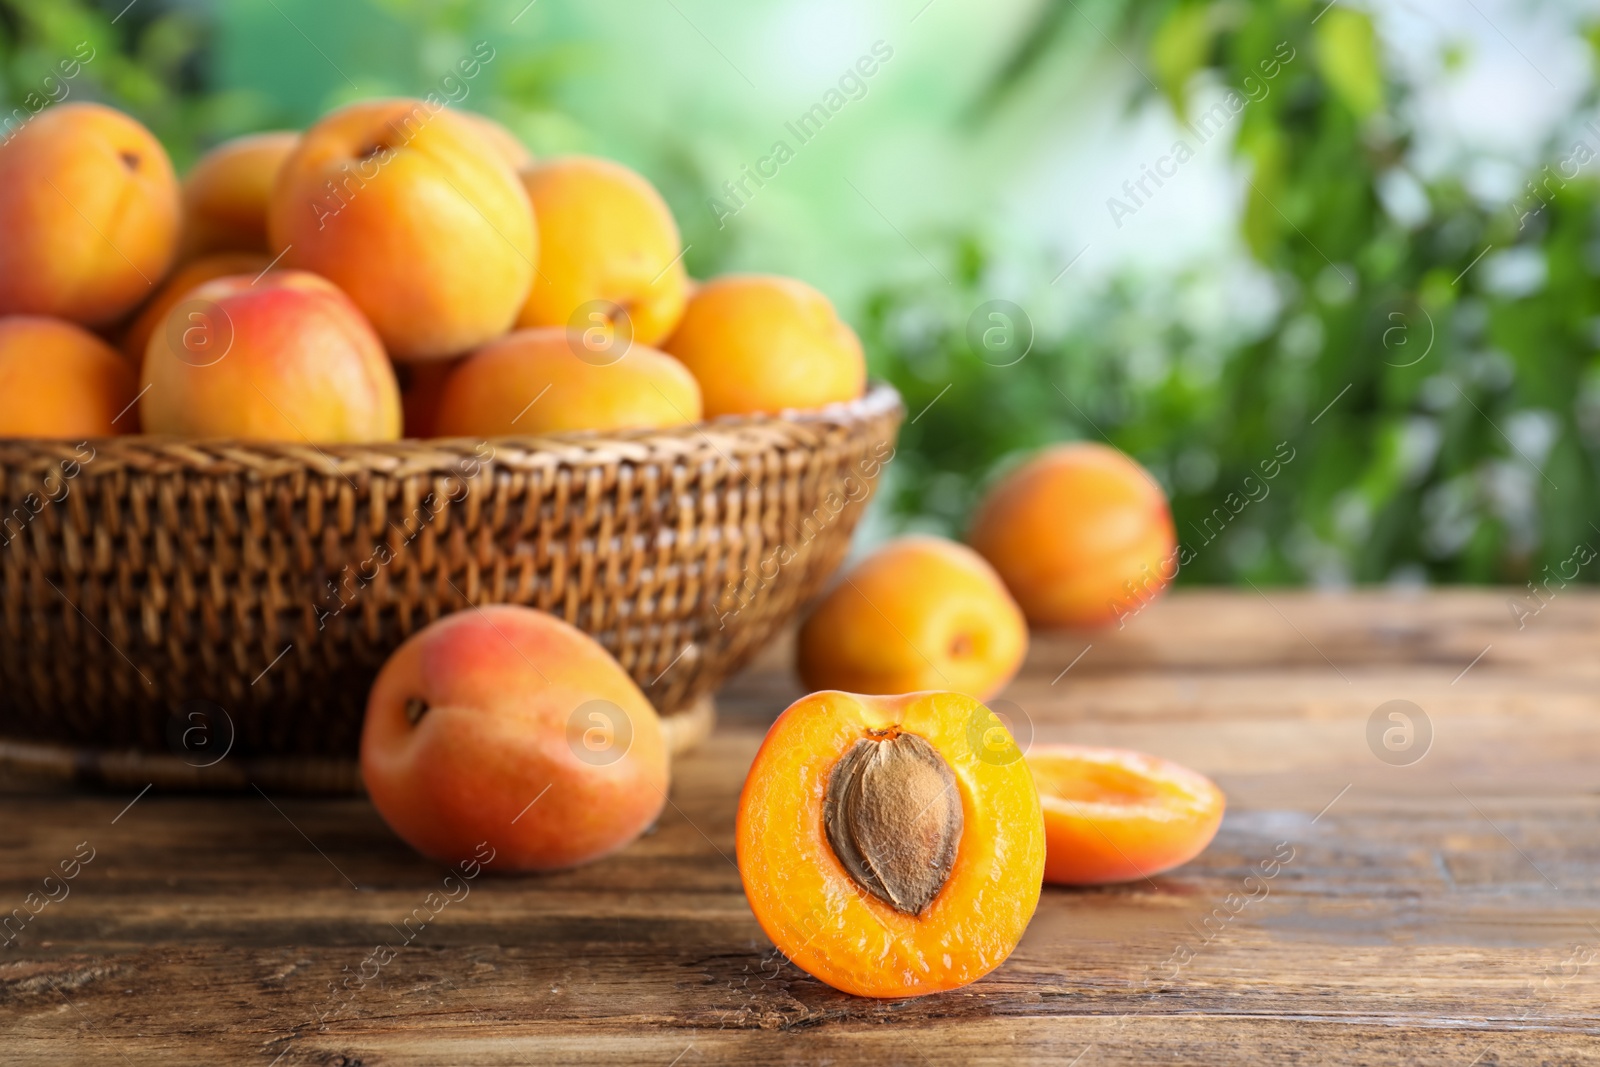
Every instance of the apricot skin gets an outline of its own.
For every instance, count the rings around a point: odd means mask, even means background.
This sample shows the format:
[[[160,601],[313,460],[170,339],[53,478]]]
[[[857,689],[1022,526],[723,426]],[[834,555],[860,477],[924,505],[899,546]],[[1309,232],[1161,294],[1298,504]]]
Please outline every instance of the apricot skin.
[[[813,408],[858,398],[865,388],[866,368],[860,341],[820,292],[797,280],[767,275],[729,275],[701,283],[687,303],[680,323],[662,348],[682,361],[700,382],[707,417]]]
[[[36,316],[0,316],[0,437],[28,437],[84,439],[137,431],[137,414],[131,407],[136,395],[135,372],[129,362],[101,340],[80,327],[61,320]]]
[[[183,226],[179,260],[226,252],[241,252],[268,255],[267,217],[268,205],[278,172],[299,141],[299,134],[291,131],[273,131],[243,136],[221,143],[202,156],[189,171],[182,182]]]
[[[116,110],[94,103],[69,103],[48,108],[19,129],[0,151],[0,314],[50,315],[90,326],[112,323],[149,295],[168,269],[176,251],[180,215],[177,179],[164,149],[142,125]]]
[[[630,843],[661,814],[668,786],[668,760],[656,712],[621,667],[591,638],[552,616],[525,608],[500,605],[458,612],[435,622],[403,643],[381,670],[370,695],[361,744],[362,777],[375,807],[395,832],[421,853],[443,862],[459,862],[485,840],[497,851],[491,870],[547,870],[589,862]],[[590,701],[607,701],[627,717],[632,738],[619,756],[606,747],[623,743],[622,732],[580,711]],[[407,719],[406,704],[416,698],[427,706],[414,726]]]
[[[604,366],[587,362],[573,352],[581,343],[561,327],[519,331],[487,345],[466,359],[445,381],[433,427],[437,436],[473,436],[530,435],[588,430],[619,430],[669,427],[697,422],[701,415],[699,389],[691,373],[671,357],[637,343],[618,361]]]
[[[968,547],[935,537],[910,535],[887,543],[847,573],[810,614],[798,632],[797,671],[808,689],[837,689],[859,693],[888,694],[946,688],[984,700],[998,693],[1020,668],[1028,643],[1026,624],[1019,608],[992,567]]]
[[[1045,882],[1067,885],[1097,885],[1147,878],[1185,863],[1201,853],[1214,837],[1225,811],[1225,797],[1208,778],[1171,761],[1133,751],[1069,745],[1033,746],[1026,758],[1038,786],[1046,834]]]
[[[151,336],[173,306],[183,300],[192,290],[213,279],[232,274],[258,275],[270,265],[267,256],[240,252],[202,256],[177,269],[127,327],[121,342],[122,351],[137,364],[142,363]]]
[[[275,441],[354,442],[394,440],[400,433],[400,397],[394,371],[372,329],[351,302],[327,280],[299,271],[273,271],[257,280],[251,275],[224,276],[201,285],[173,308],[151,336],[143,365],[141,413],[147,433]]]
[[[382,100],[355,104],[331,113],[307,131],[280,171],[268,211],[272,251],[284,253],[283,265],[320,273],[342,288],[369,319],[394,359],[404,361],[450,358],[507,332],[525,301],[534,276],[537,242],[533,213],[519,178],[473,122],[446,108],[435,111],[419,100]]]
[[[489,143],[504,162],[515,171],[520,172],[533,166],[535,162],[533,155],[508,128],[495,120],[476,112],[460,111],[456,112],[474,125],[481,136]]]
[[[553,326],[584,328],[597,324],[592,320],[572,321],[582,305],[592,301],[607,301],[625,308],[633,342],[654,346],[676,326],[684,308],[687,276],[681,260],[682,244],[676,224],[664,200],[642,176],[612,161],[587,157],[567,157],[526,169],[522,176],[537,218],[541,244],[540,268],[517,322],[520,327]]]
[[[1073,443],[1048,448],[1003,478],[980,503],[971,527],[968,542],[995,567],[1033,625],[1044,627],[1104,625],[1139,610],[1169,583],[1178,568],[1174,525],[1164,492],[1136,462],[1112,448],[1094,443]]]
[[[749,904],[764,931],[788,960],[834,988],[864,997],[899,998],[953,989],[976,980],[1000,965],[1019,942],[1035,910],[1042,887],[1045,842],[1037,792],[1013,743],[1011,759],[984,758],[975,739],[1005,728],[973,698],[951,693],[869,696],[826,691],[797,700],[771,727],[750,769],[740,799],[736,829],[738,863]],[[906,915],[857,886],[827,841],[822,812],[829,775],[842,756],[861,738],[895,730],[925,737],[950,767],[962,796],[963,828],[954,866],[939,893],[921,914]]]

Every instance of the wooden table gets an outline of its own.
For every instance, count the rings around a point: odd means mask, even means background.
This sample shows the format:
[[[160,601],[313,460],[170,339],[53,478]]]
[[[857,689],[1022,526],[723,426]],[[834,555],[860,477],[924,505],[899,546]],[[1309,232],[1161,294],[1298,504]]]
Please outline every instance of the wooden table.
[[[835,993],[777,957],[749,913],[732,860],[735,796],[767,722],[797,694],[782,645],[725,689],[717,734],[676,767],[671,802],[656,831],[611,860],[551,877],[481,878],[405,944],[397,927],[440,886],[445,871],[403,848],[363,800],[144,795],[47,792],[12,781],[0,797],[0,899],[11,909],[76,851],[94,856],[0,957],[0,1063],[514,1064],[889,1064],[1412,1063],[1449,1065],[1600,1062],[1600,596],[1564,591],[1519,630],[1503,592],[1317,594],[1273,590],[1172,595],[1113,632],[1037,636],[1025,672],[1004,696],[1026,712],[1036,738],[1140,747],[1210,773],[1231,799],[1218,839],[1196,862],[1150,881],[1085,892],[1047,888],[1027,937],[1007,964],[969,989],[903,1002],[873,1002]],[[1434,735],[1424,758],[1368,744],[1368,718],[1391,699],[1421,707]],[[382,942],[401,946],[383,967],[363,963]],[[1288,857],[1266,881],[1244,881],[1273,857]]]

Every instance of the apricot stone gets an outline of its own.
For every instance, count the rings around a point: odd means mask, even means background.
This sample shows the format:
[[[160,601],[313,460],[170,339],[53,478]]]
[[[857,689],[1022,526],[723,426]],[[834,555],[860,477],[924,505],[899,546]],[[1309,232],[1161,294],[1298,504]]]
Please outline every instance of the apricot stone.
[[[539,271],[517,323],[520,327],[563,326],[584,329],[616,316],[594,308],[576,323],[573,316],[591,302],[602,301],[620,308],[629,321],[626,329],[634,342],[654,346],[674,328],[684,308],[687,276],[681,260],[681,239],[670,210],[652,185],[636,172],[611,161],[587,157],[570,157],[551,161],[523,172],[523,180],[536,214],[541,244]]]
[[[634,344],[614,362],[600,363],[583,358],[581,340],[563,328],[518,331],[486,346],[467,358],[445,381],[434,428],[438,436],[472,436],[531,435],[586,430],[624,430],[675,426],[698,422],[702,414],[699,389],[693,376],[676,359],[641,344]]]
[[[167,154],[148,130],[128,115],[96,103],[73,103],[47,108],[0,146],[0,314],[49,315],[92,326],[114,322],[153,292],[171,264],[177,244],[180,213],[177,181]]]
[[[272,271],[259,278],[237,274],[206,282],[173,307],[151,337],[144,362],[141,408],[145,430],[150,433],[260,440],[331,442],[385,441],[400,436],[400,399],[395,373],[374,331],[347,297],[326,279],[299,271]]]
[[[1171,581],[1178,567],[1174,524],[1164,492],[1140,465],[1116,449],[1094,443],[1074,443],[1050,447],[1003,478],[978,506],[968,541],[996,568],[1032,623],[1039,626],[1083,626],[1109,623],[1137,612]]]
[[[700,382],[707,417],[818,407],[859,397],[865,388],[866,370],[862,347],[854,332],[838,318],[828,299],[808,285],[793,279],[759,275],[729,275],[700,284],[664,349],[682,361]]]
[[[0,437],[89,438],[137,431],[137,413],[131,409],[136,395],[136,374],[130,363],[96,336],[71,323],[45,316],[0,316]]]
[[[269,207],[269,233],[274,253],[284,253],[283,265],[313,271],[336,283],[370,320],[394,359],[407,361],[450,358],[507,332],[526,300],[535,270],[537,243],[532,207],[516,174],[480,131],[480,125],[450,109],[398,98],[354,104],[331,113],[306,132],[281,170]]]
[[[495,854],[490,871],[555,869],[585,863],[626,846],[658,818],[667,798],[669,763],[657,713],[622,667],[594,639],[551,615],[521,607],[499,605],[462,611],[430,624],[399,647],[380,671],[369,697],[360,754],[363,779],[372,802],[390,827],[420,853],[449,864],[470,856],[485,841]]]
[[[299,141],[299,134],[291,131],[274,131],[243,136],[221,143],[200,158],[182,181],[183,229],[179,253],[181,261],[219,252],[269,253],[267,218],[269,199],[280,169]]]
[[[809,690],[836,689],[851,692],[883,695],[949,689],[984,701],[1001,690],[1020,667],[1029,642],[1024,616],[992,567],[968,547],[932,536],[908,536],[888,542],[852,569],[816,606],[799,629],[796,666],[802,681]]]

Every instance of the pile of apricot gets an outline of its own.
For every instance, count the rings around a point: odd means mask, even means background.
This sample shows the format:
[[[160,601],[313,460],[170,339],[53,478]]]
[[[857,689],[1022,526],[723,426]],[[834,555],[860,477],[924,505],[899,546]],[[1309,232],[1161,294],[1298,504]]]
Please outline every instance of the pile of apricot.
[[[862,346],[822,294],[800,281],[765,275],[728,276],[695,286],[686,275],[680,233],[665,202],[645,178],[619,164],[586,156],[535,160],[507,129],[482,116],[418,100],[388,99],[346,105],[304,131],[252,134],[215,146],[180,181],[162,145],[135,119],[98,103],[72,103],[46,109],[0,147],[0,437],[84,437],[136,432],[197,437],[320,442],[374,442],[406,436],[478,436],[671,427],[720,416],[816,407],[858,397],[866,385]]]

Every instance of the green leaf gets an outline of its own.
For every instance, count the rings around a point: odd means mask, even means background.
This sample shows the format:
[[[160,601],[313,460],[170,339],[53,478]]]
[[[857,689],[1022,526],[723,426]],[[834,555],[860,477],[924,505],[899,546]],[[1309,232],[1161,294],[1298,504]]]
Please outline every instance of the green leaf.
[[[1327,11],[1314,27],[1316,60],[1324,78],[1339,99],[1357,116],[1366,117],[1381,107],[1383,100],[1383,82],[1375,32],[1369,17],[1340,5]]]

